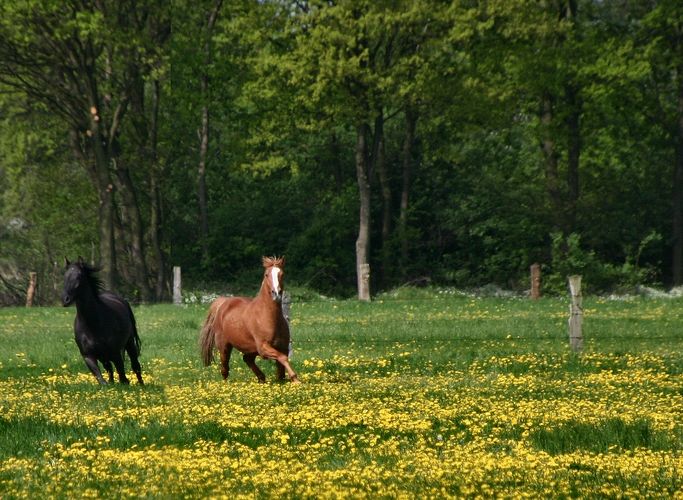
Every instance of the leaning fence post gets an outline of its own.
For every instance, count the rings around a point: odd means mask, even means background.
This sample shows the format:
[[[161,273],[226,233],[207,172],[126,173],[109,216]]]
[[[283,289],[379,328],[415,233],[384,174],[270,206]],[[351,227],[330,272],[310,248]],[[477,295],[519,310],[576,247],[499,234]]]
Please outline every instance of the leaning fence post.
[[[32,307],[34,300],[37,284],[37,272],[29,272],[29,285],[27,291],[26,307]]]
[[[282,310],[283,316],[287,324],[290,329],[290,338],[288,348],[288,357],[291,361],[293,354],[293,345],[291,333],[290,318],[290,311],[291,299],[288,293],[284,291],[282,301]]]
[[[571,298],[569,324],[569,340],[572,351],[577,352],[581,351],[583,347],[582,328],[582,313],[581,276],[577,275],[569,276],[569,283]]]
[[[182,296],[181,273],[181,267],[177,266],[174,266],[173,271],[173,303],[177,305],[182,305]]]
[[[530,266],[531,282],[531,287],[530,298],[535,300],[540,298],[541,278],[541,266],[537,263],[535,263]]]

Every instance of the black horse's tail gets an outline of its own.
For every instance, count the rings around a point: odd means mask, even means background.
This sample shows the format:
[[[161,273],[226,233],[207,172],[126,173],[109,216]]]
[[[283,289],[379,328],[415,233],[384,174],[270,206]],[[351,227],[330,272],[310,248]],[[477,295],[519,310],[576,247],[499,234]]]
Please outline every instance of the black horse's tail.
[[[218,310],[217,312],[216,301],[211,306],[208,314],[200,333],[199,342],[202,360],[205,366],[209,366],[214,360],[215,335],[214,330],[214,325]]]
[[[132,338],[134,343],[137,356],[139,356],[141,351],[141,342],[140,338],[138,334],[137,326],[135,317],[133,313],[132,309],[128,303],[126,302],[127,307],[131,322],[133,329],[133,334]]]

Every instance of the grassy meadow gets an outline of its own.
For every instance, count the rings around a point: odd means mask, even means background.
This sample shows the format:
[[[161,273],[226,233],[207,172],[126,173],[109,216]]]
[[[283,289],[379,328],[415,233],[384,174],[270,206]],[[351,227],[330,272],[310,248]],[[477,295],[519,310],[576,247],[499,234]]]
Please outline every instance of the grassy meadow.
[[[259,359],[270,381],[262,386],[234,352],[229,383],[223,383],[217,366],[201,367],[196,339],[207,305],[135,307],[142,344],[144,385],[98,387],[78,354],[72,331],[74,308],[0,308],[0,498],[144,497],[285,498],[564,497],[683,497],[683,299],[584,300],[584,353],[570,354],[567,339],[568,300],[546,298],[542,300],[477,298],[456,294],[409,290],[364,304],[353,301],[294,301],[291,311],[294,354],[291,362],[303,384],[275,383],[273,366]]]

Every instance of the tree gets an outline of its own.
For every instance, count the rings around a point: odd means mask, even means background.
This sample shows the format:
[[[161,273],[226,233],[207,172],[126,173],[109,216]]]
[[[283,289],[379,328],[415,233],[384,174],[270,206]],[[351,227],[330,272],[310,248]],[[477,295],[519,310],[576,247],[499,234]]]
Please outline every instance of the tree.
[[[83,175],[80,166],[73,161],[68,146],[64,143],[59,120],[42,105],[15,91],[10,92],[0,84],[0,177],[0,304],[24,303],[29,270],[38,273],[37,303],[42,305],[51,304],[57,297],[62,285],[63,259],[65,255],[91,255],[92,236],[97,230],[96,215],[86,208],[96,206],[97,198],[95,191]]]
[[[372,206],[372,193],[375,175],[379,179],[382,208],[380,231],[384,257],[380,269],[386,269],[389,262],[388,246],[394,220],[402,220],[401,233],[406,234],[411,158],[403,163],[405,175],[401,185],[402,217],[395,217],[393,208],[392,177],[387,151],[386,120],[403,112],[407,119],[408,138],[404,145],[404,153],[411,157],[415,124],[418,114],[415,109],[421,85],[410,85],[409,80],[417,77],[421,63],[425,60],[419,46],[439,32],[439,4],[434,2],[373,2],[355,1],[330,4],[319,2],[307,3],[289,18],[289,32],[293,34],[290,53],[281,53],[275,63],[292,88],[298,92],[295,98],[304,111],[299,113],[307,123],[307,130],[321,130],[328,122],[343,123],[354,131],[354,159],[358,197],[358,230],[355,247],[358,297],[367,301],[370,296],[369,284],[363,274],[371,260]]]
[[[586,47],[593,41],[586,39],[580,14],[579,0],[556,0],[533,3],[522,0],[518,2],[497,3],[492,10],[493,16],[503,22],[503,38],[508,44],[506,69],[512,77],[512,83],[520,88],[516,93],[528,106],[523,112],[536,114],[538,140],[543,163],[550,218],[555,231],[568,234],[576,230],[577,204],[579,200],[579,180],[581,148],[582,82],[579,76],[587,62],[585,57]]]
[[[222,0],[216,0],[208,13],[204,29],[202,30],[203,46],[203,64],[200,70],[200,93],[202,102],[201,109],[201,124],[199,132],[200,143],[199,150],[198,185],[198,198],[199,202],[201,235],[203,259],[207,262],[209,257],[208,240],[209,235],[207,202],[206,171],[207,157],[209,145],[209,109],[210,105],[209,88],[209,67],[213,63],[212,50],[212,39],[214,27],[222,5]]]
[[[121,153],[124,122],[132,101],[137,97],[133,92],[150,69],[148,61],[157,59],[158,40],[153,36],[158,24],[149,22],[150,17],[164,11],[157,2],[83,2],[73,0],[68,2],[1,2],[0,11],[0,81],[24,92],[31,98],[42,103],[63,120],[69,131],[72,151],[87,171],[99,197],[99,257],[104,285],[113,289],[116,284],[115,211],[115,186],[120,191],[122,208],[127,214],[136,280],[144,301],[150,298],[140,214],[129,169]]]
[[[649,88],[654,95],[655,108],[653,117],[666,135],[668,147],[672,153],[671,184],[671,208],[672,234],[671,253],[672,281],[674,285],[683,284],[683,4],[672,0],[657,1],[651,10],[643,17],[641,40],[646,53],[649,57],[652,70]]]

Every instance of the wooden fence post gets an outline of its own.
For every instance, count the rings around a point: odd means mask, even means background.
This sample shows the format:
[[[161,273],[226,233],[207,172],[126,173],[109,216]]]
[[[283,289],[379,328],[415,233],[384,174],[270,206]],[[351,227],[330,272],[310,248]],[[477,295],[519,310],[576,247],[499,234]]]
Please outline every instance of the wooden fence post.
[[[37,272],[29,272],[29,284],[27,292],[26,307],[32,307],[34,300],[36,290],[37,286]]]
[[[182,295],[181,272],[181,267],[177,266],[173,266],[173,303],[177,305],[182,305]]]
[[[541,287],[541,266],[537,263],[535,263],[530,266],[531,282],[531,290],[530,295],[531,299],[535,300],[539,299],[541,295],[540,291]]]
[[[581,276],[577,275],[569,276],[569,283],[571,298],[569,324],[569,340],[572,351],[577,352],[581,351],[583,347],[582,328],[582,313]]]
[[[370,265],[366,263],[360,265],[359,274],[360,272],[359,281],[359,300],[364,301],[370,301]]]

